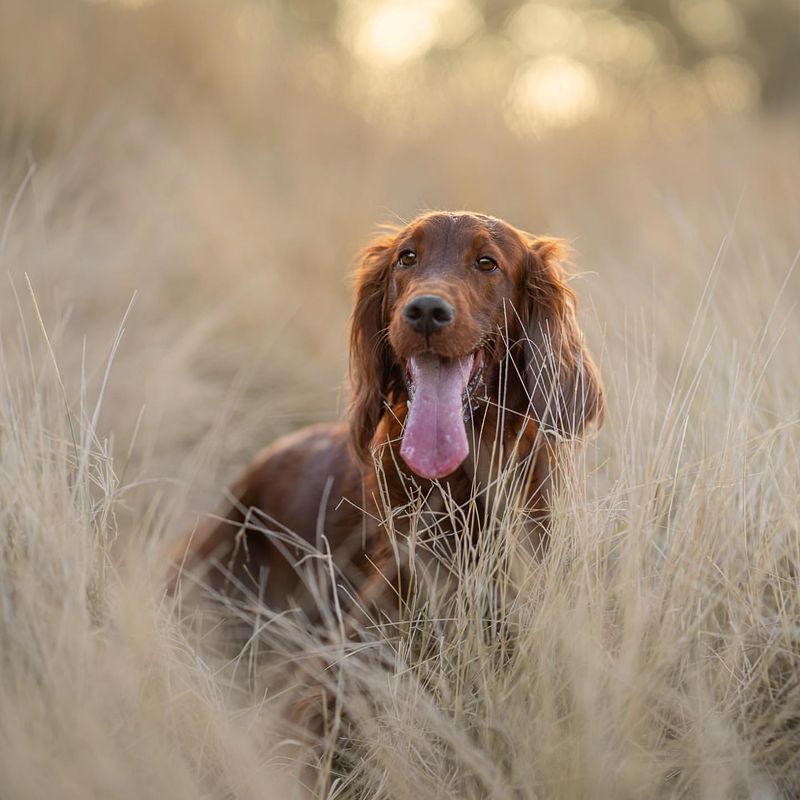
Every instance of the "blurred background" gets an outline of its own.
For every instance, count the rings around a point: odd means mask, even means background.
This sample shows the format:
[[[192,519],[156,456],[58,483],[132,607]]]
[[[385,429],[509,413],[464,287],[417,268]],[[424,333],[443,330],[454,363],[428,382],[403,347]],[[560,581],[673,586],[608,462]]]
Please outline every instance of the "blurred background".
[[[101,421],[132,465],[128,477],[144,474],[189,482],[211,497],[262,444],[302,423],[335,417],[343,409],[350,282],[355,255],[381,222],[403,220],[429,208],[470,208],[506,218],[520,228],[565,237],[572,246],[576,285],[590,342],[612,378],[636,331],[667,382],[683,358],[686,336],[714,264],[725,261],[709,323],[740,337],[755,336],[797,251],[800,71],[800,2],[796,0],[531,0],[183,0],[0,0],[0,257],[4,286],[0,294],[0,327],[7,351],[25,359],[26,345],[16,332],[21,314],[34,329],[27,274],[58,354],[71,402],[80,404],[80,377],[97,394],[119,324],[133,298],[107,390]]]

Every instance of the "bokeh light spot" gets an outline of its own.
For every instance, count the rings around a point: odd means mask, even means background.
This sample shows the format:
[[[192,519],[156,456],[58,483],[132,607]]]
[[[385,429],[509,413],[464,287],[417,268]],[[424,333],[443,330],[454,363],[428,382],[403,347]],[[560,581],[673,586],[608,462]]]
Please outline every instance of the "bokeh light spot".
[[[598,11],[586,15],[587,41],[584,54],[596,63],[618,71],[627,72],[639,71],[656,62],[659,57],[659,48],[648,26],[637,20],[633,20],[608,12]]]
[[[673,0],[672,4],[675,16],[687,32],[700,44],[710,49],[735,45],[740,42],[744,34],[744,26],[739,11],[727,0]]]
[[[523,131],[538,132],[548,128],[574,125],[590,117],[596,110],[600,101],[600,90],[597,80],[591,70],[583,63],[565,56],[547,56],[531,63],[517,76],[512,85],[508,97],[511,122],[514,127]]]
[[[383,68],[399,67],[421,59],[435,46],[457,47],[479,30],[483,23],[481,15],[469,0],[385,0],[378,2],[352,0],[342,6],[340,25],[340,37],[362,63]]]
[[[526,2],[509,17],[506,26],[509,37],[516,46],[524,52],[531,55],[540,55],[550,53],[573,53],[585,46],[586,32],[580,15],[569,8],[548,3]]]
[[[734,56],[715,56],[704,61],[696,67],[696,73],[712,104],[722,113],[734,113],[747,111],[758,103],[760,91],[760,81],[753,67],[742,59]]]

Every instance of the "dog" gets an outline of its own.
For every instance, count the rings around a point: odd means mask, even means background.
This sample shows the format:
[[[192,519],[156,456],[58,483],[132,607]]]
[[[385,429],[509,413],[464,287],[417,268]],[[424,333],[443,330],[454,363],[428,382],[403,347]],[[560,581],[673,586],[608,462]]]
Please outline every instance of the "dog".
[[[497,218],[470,212],[430,212],[381,234],[361,253],[355,277],[355,300],[350,325],[350,402],[346,421],[309,426],[276,441],[256,458],[231,490],[232,501],[218,518],[202,526],[182,543],[177,557],[184,569],[205,568],[205,578],[219,590],[252,592],[273,609],[302,604],[306,590],[299,564],[324,545],[359,604],[375,603],[399,585],[403,567],[397,563],[397,538],[407,532],[415,513],[441,518],[441,508],[511,502],[497,490],[497,475],[514,470],[513,502],[523,511],[533,547],[542,550],[547,543],[550,495],[564,448],[603,418],[604,396],[598,370],[583,341],[576,315],[576,301],[562,265],[565,249],[560,240],[529,235]],[[449,523],[449,536],[477,537],[475,526]]]

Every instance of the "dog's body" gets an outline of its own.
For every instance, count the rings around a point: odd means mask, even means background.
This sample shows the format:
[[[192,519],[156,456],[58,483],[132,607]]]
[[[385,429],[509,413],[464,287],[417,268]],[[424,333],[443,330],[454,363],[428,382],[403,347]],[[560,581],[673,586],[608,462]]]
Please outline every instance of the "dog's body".
[[[546,540],[548,504],[552,480],[565,441],[577,437],[587,424],[602,417],[602,390],[595,366],[583,346],[574,311],[574,296],[564,282],[558,241],[528,237],[500,220],[475,214],[432,213],[380,238],[364,251],[357,275],[356,300],[351,323],[351,404],[347,423],[311,426],[279,440],[260,455],[233,488],[234,501],[219,521],[197,530],[181,549],[180,560],[210,566],[209,579],[218,586],[235,586],[258,595],[275,609],[305,602],[298,565],[310,552],[329,551],[359,603],[373,603],[400,581],[396,541],[386,533],[409,534],[409,520],[428,517],[440,531],[445,524],[452,536],[471,537],[509,503],[524,513],[534,547]],[[459,516],[452,510],[470,505],[472,514]]]

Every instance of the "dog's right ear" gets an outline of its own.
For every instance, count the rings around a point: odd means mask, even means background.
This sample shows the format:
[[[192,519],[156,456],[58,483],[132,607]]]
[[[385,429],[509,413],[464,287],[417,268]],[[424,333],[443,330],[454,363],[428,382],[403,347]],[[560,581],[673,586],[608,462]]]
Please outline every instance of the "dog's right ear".
[[[365,463],[371,463],[370,444],[383,412],[392,377],[393,361],[388,343],[388,289],[395,246],[395,236],[387,234],[379,237],[362,252],[355,276],[355,302],[350,322],[350,397],[349,412],[350,442],[354,453]]]
[[[519,370],[525,377],[528,408],[542,429],[568,439],[579,437],[588,423],[602,423],[604,408],[604,393],[598,370],[586,346],[577,319],[575,294],[569,286],[561,263],[566,246],[559,240],[545,237],[530,238],[521,316],[524,327],[522,354]]]

